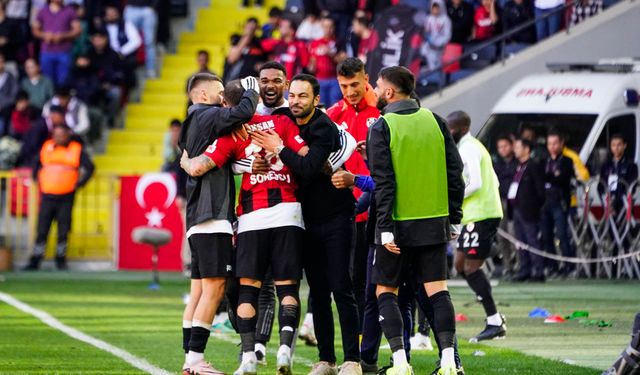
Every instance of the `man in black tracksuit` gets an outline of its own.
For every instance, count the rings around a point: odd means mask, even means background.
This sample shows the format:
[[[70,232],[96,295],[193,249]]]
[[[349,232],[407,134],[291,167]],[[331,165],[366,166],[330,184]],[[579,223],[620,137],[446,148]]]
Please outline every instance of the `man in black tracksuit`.
[[[355,199],[349,190],[335,188],[331,181],[331,174],[325,174],[323,170],[330,153],[341,148],[338,130],[328,116],[315,108],[319,101],[319,86],[316,78],[305,73],[292,78],[289,90],[289,105],[300,131],[300,135],[310,148],[305,158],[283,146],[277,135],[264,133],[257,144],[268,151],[278,153],[281,160],[299,176],[299,199],[301,203],[306,229],[303,262],[309,285],[315,331],[317,336],[320,361],[312,368],[310,375],[328,375],[337,373],[334,339],[334,325],[331,307],[331,295],[335,300],[339,314],[344,354],[344,362],[340,370],[341,375],[361,374],[358,337],[359,333],[358,311],[349,272],[350,250],[355,204]]]
[[[192,275],[190,298],[183,315],[183,345],[186,355],[183,373],[211,374],[220,373],[204,360],[204,352],[208,339],[213,318],[224,293],[225,279],[231,270],[232,258],[232,230],[231,223],[234,218],[235,190],[234,180],[229,165],[209,171],[200,177],[188,177],[187,182],[187,235],[192,255],[191,269]],[[258,84],[255,78],[249,77],[241,81],[245,91],[238,106],[231,108],[221,108],[222,81],[217,77],[209,73],[197,73],[190,79],[188,87],[190,99],[194,104],[188,108],[188,114],[181,130],[179,145],[186,155],[201,155],[217,138],[230,132],[252,118],[258,102]]]

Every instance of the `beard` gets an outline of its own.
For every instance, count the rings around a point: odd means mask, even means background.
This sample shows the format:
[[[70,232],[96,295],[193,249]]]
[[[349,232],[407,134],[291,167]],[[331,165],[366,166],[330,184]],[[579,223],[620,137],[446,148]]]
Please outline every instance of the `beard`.
[[[315,107],[311,106],[307,108],[296,106],[290,108],[294,117],[297,118],[304,118],[310,115],[314,108]],[[293,110],[294,108],[298,110],[300,112],[294,112]]]
[[[388,102],[382,97],[378,97],[376,107],[381,111],[387,106]]]

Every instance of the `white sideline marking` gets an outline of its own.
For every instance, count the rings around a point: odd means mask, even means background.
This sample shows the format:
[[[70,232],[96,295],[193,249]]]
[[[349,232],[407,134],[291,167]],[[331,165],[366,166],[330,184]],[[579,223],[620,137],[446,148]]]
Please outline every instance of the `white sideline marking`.
[[[238,340],[235,340],[227,334],[221,333],[216,333],[212,332],[210,337],[214,337],[223,341],[236,345],[238,344]],[[314,363],[314,362],[310,360],[295,353],[295,351],[294,350],[293,363],[297,362],[305,366],[309,367],[313,367]]]
[[[123,360],[132,366],[153,375],[170,375],[172,373],[160,368],[156,367],[145,360],[134,355],[124,350],[114,346],[104,341],[95,338],[64,324],[46,312],[36,309],[7,294],[0,292],[0,300],[10,305],[23,312],[34,316],[47,325],[77,340],[84,342],[109,353]]]

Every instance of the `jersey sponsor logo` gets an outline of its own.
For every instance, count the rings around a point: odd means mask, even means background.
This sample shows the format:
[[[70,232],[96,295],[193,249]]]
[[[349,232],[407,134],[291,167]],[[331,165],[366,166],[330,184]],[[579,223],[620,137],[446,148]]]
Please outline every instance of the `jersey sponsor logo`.
[[[378,118],[372,117],[366,119],[366,124],[367,128],[369,128],[376,122]]]
[[[247,124],[247,128],[248,127],[250,131],[264,131],[268,130],[275,129],[275,125],[273,121],[274,120],[269,120],[263,122],[252,124]]]
[[[466,225],[466,227],[467,231],[472,232],[473,232],[475,228],[475,224],[474,223],[470,223]]]
[[[304,141],[301,137],[300,135],[296,135],[294,138],[295,140],[298,144],[302,144]]]
[[[274,171],[269,171],[266,175],[258,174],[252,174],[250,177],[250,183],[253,185],[259,184],[270,181],[278,181],[285,182],[289,184],[291,183],[291,178],[290,174],[278,173]]]
[[[468,251],[468,255],[477,255],[477,250],[474,248],[473,248]]]

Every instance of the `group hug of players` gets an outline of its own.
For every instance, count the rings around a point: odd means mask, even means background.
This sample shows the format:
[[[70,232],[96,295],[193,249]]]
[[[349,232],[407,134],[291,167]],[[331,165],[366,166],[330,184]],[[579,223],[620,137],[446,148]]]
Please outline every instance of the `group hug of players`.
[[[225,83],[212,74],[198,73],[190,78],[187,92],[192,103],[181,131],[179,145],[184,150],[180,165],[187,173],[187,235],[192,255],[191,293],[183,318],[184,374],[223,374],[203,358],[214,316],[231,279],[237,282],[232,293],[227,292],[232,322],[241,339],[241,362],[234,375],[256,375],[260,361],[255,350],[260,294],[265,284],[277,291],[280,346],[276,354],[278,375],[292,374],[294,345],[301,313],[299,290],[303,269],[309,286],[309,305],[317,338],[318,360],[309,373],[315,375],[359,375],[378,372],[378,350],[383,332],[392,352],[391,366],[385,372],[391,375],[411,375],[409,342],[413,304],[417,304],[430,322],[441,360],[433,373],[448,375],[465,374],[457,352],[454,309],[447,288],[447,243],[458,240],[455,265],[482,302],[488,317],[485,329],[471,340],[484,340],[506,336],[506,326],[493,301],[490,283],[480,268],[488,254],[502,214],[497,180],[486,148],[469,134],[470,120],[464,112],[453,112],[446,121],[421,106],[414,93],[416,77],[404,67],[388,67],[379,72],[374,90],[360,60],[350,57],[336,68],[343,99],[325,112],[320,109],[319,84],[315,77],[302,73],[288,81],[285,67],[273,61],[262,65],[258,78],[250,77]],[[344,354],[340,367],[335,354],[332,298],[337,306]],[[236,206],[234,174],[242,174],[242,182]]]

